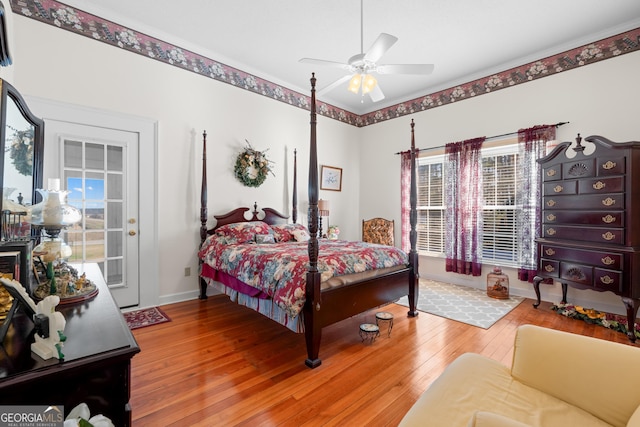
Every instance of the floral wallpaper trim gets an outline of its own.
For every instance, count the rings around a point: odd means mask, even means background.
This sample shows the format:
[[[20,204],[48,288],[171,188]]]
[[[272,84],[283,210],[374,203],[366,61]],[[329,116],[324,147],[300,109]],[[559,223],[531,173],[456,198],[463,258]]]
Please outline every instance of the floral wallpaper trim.
[[[528,82],[583,66],[629,53],[640,49],[640,27],[633,30],[530,63],[519,66],[499,73],[457,86],[363,115],[359,117],[358,126],[365,126],[449,104]]]
[[[211,59],[117,24],[94,15],[53,0],[10,0],[12,9],[14,13],[82,35],[143,56],[222,82],[304,109],[310,110],[310,97]],[[317,113],[356,126],[357,115],[322,102],[317,101]]]
[[[244,89],[299,108],[310,110],[310,96],[297,92],[211,59],[74,8],[54,0],[10,0],[13,12],[114,46],[135,53]],[[628,53],[640,50],[640,27],[633,30],[502,72],[362,115],[358,115],[323,102],[317,101],[317,113],[344,123],[362,127],[460,101],[510,87]]]

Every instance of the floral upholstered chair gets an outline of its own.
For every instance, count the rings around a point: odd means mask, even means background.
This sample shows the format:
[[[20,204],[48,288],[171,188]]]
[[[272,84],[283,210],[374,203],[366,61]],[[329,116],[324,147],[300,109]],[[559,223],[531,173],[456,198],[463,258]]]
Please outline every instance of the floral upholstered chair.
[[[375,218],[367,220],[363,220],[362,229],[362,240],[365,242],[381,244],[390,246],[394,246],[394,221],[381,218]]]

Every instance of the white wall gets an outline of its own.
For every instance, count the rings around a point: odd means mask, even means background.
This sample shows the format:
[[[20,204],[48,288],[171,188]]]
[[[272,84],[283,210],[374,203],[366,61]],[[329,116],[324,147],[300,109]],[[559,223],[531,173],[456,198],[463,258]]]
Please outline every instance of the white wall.
[[[298,175],[299,221],[306,223],[309,130],[309,112],[188,72],[20,16],[14,15],[14,37],[17,43],[13,84],[23,95],[154,119],[158,122],[158,228],[159,258],[157,262],[159,281],[157,285],[161,303],[195,297],[198,288],[196,251],[199,243],[201,166],[202,162],[202,131],[207,130],[209,218],[239,206],[268,206],[290,214],[293,159],[293,149],[298,149]],[[358,202],[359,176],[357,128],[318,116],[318,162],[343,168],[343,192],[320,191],[320,197],[332,201],[331,222],[345,225],[345,238],[356,238]],[[232,175],[235,158],[245,145],[245,138],[258,150],[268,150],[268,158],[275,162],[275,177],[270,176],[259,189],[242,186]],[[184,278],[184,267],[191,267],[192,275]]]
[[[159,243],[158,290],[162,303],[193,297],[197,294],[197,261],[201,160],[201,134],[206,128],[208,135],[209,216],[224,212],[239,205],[251,206],[253,202],[290,213],[292,150],[298,149],[299,222],[306,223],[309,125],[309,112],[92,40],[14,14],[13,27],[15,46],[12,84],[25,95],[147,118],[158,121],[158,239]],[[362,218],[381,216],[396,219],[399,240],[399,157],[393,153],[408,149],[410,141],[410,119],[416,120],[416,142],[418,147],[425,148],[483,135],[492,136],[535,125],[568,121],[572,122],[558,129],[559,140],[572,140],[579,131],[584,136],[599,134],[617,141],[639,139],[636,108],[640,87],[634,83],[640,64],[640,51],[435,109],[359,129],[318,115],[319,163],[343,168],[343,188],[342,192],[320,191],[320,197],[331,201],[330,223],[340,225],[344,239],[359,239]],[[276,177],[271,177],[258,189],[244,187],[233,178],[233,163],[246,138],[259,150],[269,149],[269,158],[275,162]],[[425,258],[421,260],[422,276],[440,278],[482,288],[486,282],[486,273],[478,278],[446,274],[442,260]],[[621,304],[616,296],[588,291],[569,290],[572,301],[621,313]],[[512,294],[534,296],[528,283],[516,283],[514,271],[510,273]],[[557,302],[560,289],[543,285],[543,299]],[[184,267],[191,267],[194,275],[183,277]]]
[[[557,129],[557,138],[562,141],[573,141],[579,132],[584,137],[595,134],[617,141],[640,140],[640,127],[638,123],[638,100],[640,96],[640,85],[635,83],[640,65],[640,51],[608,60],[446,106],[366,127],[361,130],[360,157],[361,165],[360,208],[362,217],[381,216],[394,219],[400,224],[400,192],[399,188],[400,160],[394,153],[408,149],[410,145],[410,120],[415,120],[416,147],[421,148],[441,146],[447,143],[482,136],[500,135],[536,125],[570,121]],[[430,277],[481,288],[486,287],[486,274],[490,272],[492,265],[485,266],[482,277],[475,277],[446,273],[443,259],[421,257],[420,271],[423,277]],[[623,313],[624,309],[619,297],[612,294],[569,288],[568,299],[573,303]],[[504,269],[510,277],[511,293],[534,297],[531,284],[518,281],[515,270]],[[542,300],[559,302],[561,293],[558,285],[541,285]],[[400,238],[399,226],[395,238]]]

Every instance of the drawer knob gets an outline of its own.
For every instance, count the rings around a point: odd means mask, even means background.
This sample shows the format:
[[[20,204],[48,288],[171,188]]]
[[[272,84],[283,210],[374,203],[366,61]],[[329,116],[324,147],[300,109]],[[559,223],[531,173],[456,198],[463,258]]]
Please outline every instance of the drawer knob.
[[[547,206],[551,207],[555,206],[556,202],[553,200],[548,200],[547,202]]]
[[[609,276],[607,275],[604,276],[600,277],[600,281],[605,284],[609,285],[615,281]]]
[[[551,248],[547,248],[545,251],[545,253],[549,256],[551,256],[555,254],[555,250],[554,250]]]
[[[609,231],[607,232],[602,234],[602,236],[605,240],[609,241],[615,239],[615,237],[617,236]]]
[[[547,235],[548,235],[552,236],[556,234],[556,230],[552,228],[549,228],[547,231]]]
[[[547,171],[547,176],[551,177],[555,176],[556,172],[556,170],[555,169],[551,169]]]
[[[606,206],[611,206],[615,204],[616,202],[616,200],[611,198],[612,197],[607,197],[607,198],[602,200],[602,204]]]
[[[563,187],[560,185],[556,185],[558,186],[554,187],[554,192],[559,193],[563,191]]]
[[[600,190],[606,187],[606,185],[605,183],[601,181],[597,181],[597,182],[593,184],[593,188],[597,190]]]
[[[548,221],[554,221],[556,220],[556,216],[553,214],[548,214],[546,218],[547,218]]]
[[[602,165],[605,170],[609,170],[614,168],[617,166],[616,162],[610,161],[608,161]]]
[[[555,268],[554,267],[550,265],[547,265],[544,267],[547,272],[551,272],[555,271]]]
[[[613,216],[609,214],[603,217],[602,216],[602,221],[605,223],[609,224],[616,221],[616,217]]]
[[[611,265],[615,263],[615,260],[610,257],[611,256],[607,256],[601,259],[601,260],[603,264],[607,265]]]

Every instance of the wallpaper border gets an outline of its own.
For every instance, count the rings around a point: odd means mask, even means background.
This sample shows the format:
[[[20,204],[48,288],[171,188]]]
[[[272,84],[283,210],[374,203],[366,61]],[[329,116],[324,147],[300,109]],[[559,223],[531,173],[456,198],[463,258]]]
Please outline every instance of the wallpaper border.
[[[14,13],[76,33],[130,52],[139,54],[164,63],[300,108],[310,110],[310,96],[295,91],[230,66],[115,23],[54,0],[9,0]],[[359,115],[323,102],[317,101],[317,114],[358,127],[362,127],[461,101],[570,70],[624,54],[640,50],[640,28],[632,30],[498,73],[365,114]]]

